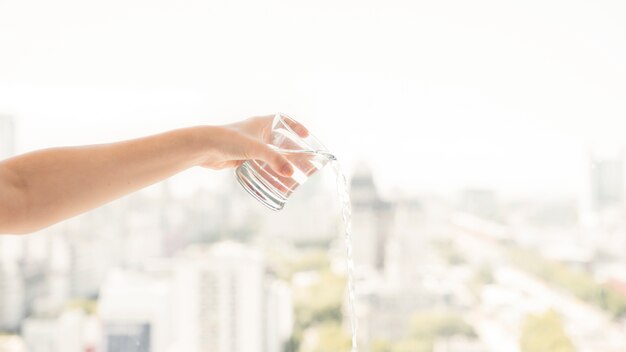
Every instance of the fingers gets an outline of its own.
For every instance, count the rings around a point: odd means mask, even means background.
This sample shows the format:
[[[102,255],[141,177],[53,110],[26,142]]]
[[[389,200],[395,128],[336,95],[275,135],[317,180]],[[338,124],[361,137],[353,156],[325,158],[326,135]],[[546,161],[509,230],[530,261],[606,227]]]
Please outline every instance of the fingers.
[[[304,138],[308,136],[309,136],[309,131],[301,124],[295,120],[285,115],[281,115],[288,126],[301,137]]]
[[[269,164],[270,168],[277,173],[285,177],[290,177],[294,171],[292,166],[286,158],[282,155],[269,147],[263,143],[252,140],[247,153],[250,159],[260,160]]]

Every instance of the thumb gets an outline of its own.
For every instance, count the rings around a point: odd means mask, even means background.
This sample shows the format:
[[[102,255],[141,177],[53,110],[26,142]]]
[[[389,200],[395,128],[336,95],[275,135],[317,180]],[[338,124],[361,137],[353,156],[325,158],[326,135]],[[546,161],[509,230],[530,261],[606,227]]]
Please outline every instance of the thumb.
[[[251,159],[260,160],[268,163],[272,170],[281,175],[287,177],[291,176],[294,172],[293,167],[285,157],[278,152],[261,142],[255,141],[250,141],[252,142],[248,149],[248,158]]]

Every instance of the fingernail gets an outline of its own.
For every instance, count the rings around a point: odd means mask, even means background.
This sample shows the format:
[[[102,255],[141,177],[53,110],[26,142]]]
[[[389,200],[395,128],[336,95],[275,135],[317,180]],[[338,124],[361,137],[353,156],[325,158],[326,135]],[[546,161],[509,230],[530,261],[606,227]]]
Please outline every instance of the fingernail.
[[[293,174],[293,168],[288,164],[287,164],[283,166],[281,171],[283,175],[290,176]]]

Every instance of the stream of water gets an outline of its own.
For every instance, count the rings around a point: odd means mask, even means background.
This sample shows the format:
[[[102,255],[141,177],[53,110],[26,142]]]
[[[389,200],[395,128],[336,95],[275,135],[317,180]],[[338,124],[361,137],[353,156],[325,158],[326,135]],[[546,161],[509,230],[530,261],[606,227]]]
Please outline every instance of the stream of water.
[[[328,152],[322,150],[290,149],[282,149],[272,145],[268,145],[273,149],[287,156],[295,154],[309,154],[315,156],[321,156],[331,164],[336,176],[337,191],[340,203],[341,215],[344,225],[344,239],[346,250],[346,261],[348,278],[347,282],[351,331],[352,335],[352,352],[357,352],[357,321],[355,313],[355,286],[354,267],[352,245],[352,222],[351,224],[352,211],[347,179],[339,163],[334,155]],[[294,173],[291,177],[299,185],[305,182],[308,177],[307,173],[300,169],[297,164],[291,164],[294,168]],[[281,193],[273,189],[274,193],[277,194],[276,199],[282,200],[283,204],[292,191],[289,187],[285,186],[284,189],[289,189],[288,193]],[[311,164],[316,163],[316,168],[320,169],[325,165],[318,160],[312,159]],[[267,199],[256,197],[263,203],[268,205]],[[281,184],[279,179],[274,179],[276,184]],[[278,208],[269,207],[275,210],[282,208],[282,205]],[[269,164],[263,167],[269,168]]]
[[[355,288],[354,265],[352,249],[352,225],[351,220],[352,214],[352,210],[348,188],[348,182],[339,162],[335,159],[330,161],[335,172],[337,180],[337,190],[340,202],[342,218],[344,223],[344,239],[346,250],[346,260],[348,276],[348,288],[351,330],[352,334],[352,352],[357,352],[357,325],[355,311]]]

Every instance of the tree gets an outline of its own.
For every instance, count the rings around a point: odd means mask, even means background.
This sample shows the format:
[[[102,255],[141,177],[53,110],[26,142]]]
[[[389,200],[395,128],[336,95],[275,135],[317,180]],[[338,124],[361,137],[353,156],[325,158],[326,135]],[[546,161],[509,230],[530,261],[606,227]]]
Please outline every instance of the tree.
[[[449,337],[459,335],[469,337],[476,337],[475,331],[464,321],[460,315],[450,312],[433,310],[435,311],[427,311],[418,313],[413,317],[411,327],[411,335],[418,339],[432,339],[436,337]]]
[[[336,323],[329,322],[319,325],[314,328],[318,336],[317,345],[312,351],[315,352],[331,352],[350,351],[351,347],[351,338],[344,330],[341,326]]]
[[[529,315],[523,325],[520,341],[521,352],[574,352],[574,348],[571,341],[564,331],[560,317],[555,311],[551,310],[541,315]]]

